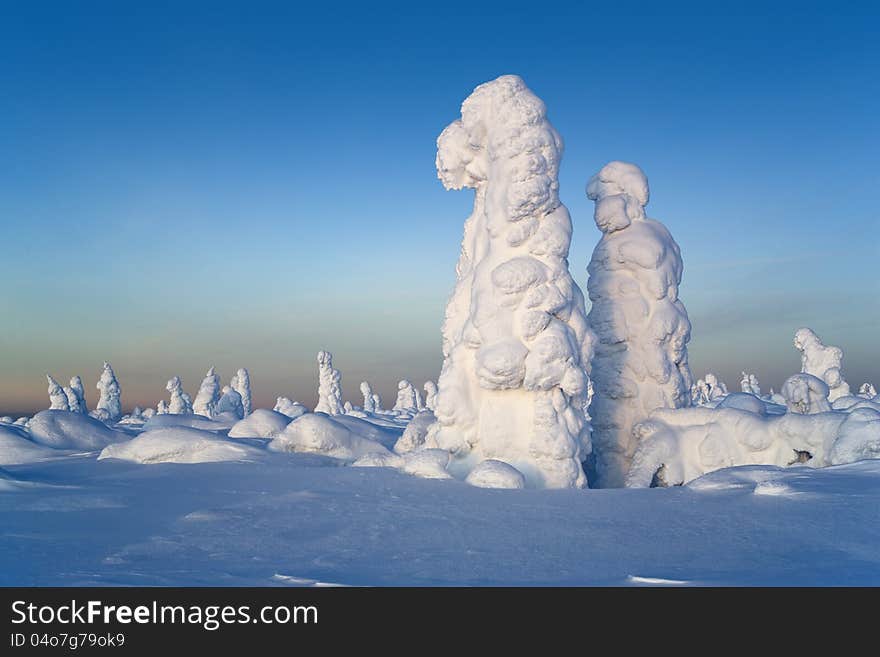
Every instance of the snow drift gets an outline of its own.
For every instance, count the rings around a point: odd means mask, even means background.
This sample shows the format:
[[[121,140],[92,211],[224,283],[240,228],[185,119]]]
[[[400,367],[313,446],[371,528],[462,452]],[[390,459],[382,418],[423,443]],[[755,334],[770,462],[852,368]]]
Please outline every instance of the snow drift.
[[[228,433],[229,438],[275,438],[284,430],[291,421],[290,417],[279,412],[266,409],[255,409],[249,415],[232,426]]]
[[[58,449],[94,450],[101,449],[112,443],[128,439],[125,434],[108,428],[104,423],[90,416],[63,410],[46,410],[38,413],[28,422],[27,428],[33,441],[37,443]]]
[[[227,440],[207,431],[183,427],[167,427],[146,431],[128,442],[108,446],[101,453],[97,459],[120,459],[145,464],[168,463],[206,463],[210,462],[251,460],[259,457],[261,451],[234,441]]]
[[[563,149],[561,139],[547,119],[545,104],[530,91],[519,77],[508,75],[478,86],[461,106],[461,118],[447,126],[438,139],[436,164],[439,178],[447,189],[475,189],[474,208],[465,224],[455,288],[447,304],[442,332],[444,360],[434,410],[437,420],[429,432],[428,444],[453,453],[450,470],[463,474],[486,458],[497,458],[515,465],[535,487],[584,487],[587,482],[580,463],[590,448],[584,413],[592,339],[586,322],[583,295],[569,273],[567,260],[572,228],[568,211],[558,198],[558,168]]]
[[[346,425],[323,413],[308,413],[293,420],[269,445],[269,449],[276,451],[287,451],[319,454],[347,461],[353,461],[367,454],[375,453],[382,454],[389,454],[388,450],[378,442],[355,434]]]

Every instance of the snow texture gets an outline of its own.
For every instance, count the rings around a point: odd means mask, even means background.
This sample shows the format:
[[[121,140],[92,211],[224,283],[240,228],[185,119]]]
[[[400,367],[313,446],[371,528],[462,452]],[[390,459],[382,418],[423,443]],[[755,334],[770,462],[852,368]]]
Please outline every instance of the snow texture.
[[[319,351],[317,357],[319,376],[318,401],[315,411],[332,415],[340,415],[344,413],[341,386],[341,373],[332,367],[332,353],[325,351]]]
[[[291,421],[290,417],[279,412],[266,409],[255,409],[246,417],[235,424],[228,432],[229,438],[263,438],[274,439],[284,430]]]
[[[70,410],[68,397],[64,390],[52,376],[47,373],[48,389],[48,393],[50,404],[49,410],[57,410],[68,411]]]
[[[110,363],[105,361],[103,367],[102,373],[96,385],[96,387],[100,394],[99,400],[95,410],[99,412],[99,415],[113,422],[117,421],[122,415],[121,404],[121,392],[120,387]]]
[[[125,434],[110,429],[102,422],[89,416],[62,410],[45,410],[35,415],[27,424],[27,428],[33,441],[37,443],[58,449],[69,449],[92,450],[101,449],[109,444],[128,438]]]
[[[193,407],[191,399],[187,393],[182,388],[182,384],[179,377],[175,376],[166,384],[166,389],[171,395],[169,404],[167,406],[167,412],[170,414],[176,414],[187,415],[193,413]]]
[[[483,488],[510,489],[521,489],[525,487],[525,479],[522,474],[512,466],[502,461],[489,459],[480,463],[467,475],[466,482],[470,485]]]
[[[219,399],[220,389],[220,379],[212,366],[208,371],[200,386],[192,406],[193,413],[209,418],[213,417],[216,404]]]
[[[606,165],[587,184],[587,196],[595,202],[594,219],[603,235],[593,253],[589,266],[588,290],[592,305],[588,321],[598,337],[592,368],[594,394],[589,411],[592,421],[597,486],[618,487],[623,485],[639,441],[632,428],[657,408],[685,408],[691,404],[692,375],[688,364],[687,349],[691,328],[686,310],[678,295],[683,268],[679,247],[666,227],[658,221],[646,217],[645,207],[649,199],[648,180],[635,164],[615,161]]]
[[[273,410],[283,414],[290,418],[294,419],[308,412],[308,408],[302,403],[291,400],[286,397],[278,397]]]
[[[567,260],[572,228],[569,213],[558,197],[558,170],[563,148],[561,139],[547,119],[545,106],[517,76],[507,75],[477,87],[461,106],[461,118],[448,125],[437,140],[437,172],[446,189],[475,189],[473,212],[465,223],[455,287],[446,307],[442,336],[444,360],[434,410],[437,421],[431,428],[428,443],[454,454],[449,470],[464,475],[475,465],[490,457],[514,464],[534,487],[584,487],[587,483],[581,464],[589,449],[589,435],[583,409],[587,388],[592,339],[586,320],[583,295],[569,273]]]
[[[223,461],[238,461],[256,458],[261,454],[257,449],[218,437],[211,432],[185,427],[167,427],[146,431],[135,438],[125,443],[110,445],[103,449],[98,459],[118,459],[145,464],[168,463],[205,463]]]

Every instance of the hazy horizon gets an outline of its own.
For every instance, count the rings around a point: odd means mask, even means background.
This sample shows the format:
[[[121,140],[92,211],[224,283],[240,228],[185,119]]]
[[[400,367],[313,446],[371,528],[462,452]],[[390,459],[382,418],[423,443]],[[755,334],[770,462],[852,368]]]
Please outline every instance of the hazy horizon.
[[[567,144],[560,172],[560,196],[574,219],[570,269],[583,290],[591,251],[600,237],[583,184],[612,158],[637,162],[651,181],[650,215],[666,224],[681,247],[685,267],[681,295],[693,325],[689,359],[696,378],[711,370],[738,391],[741,369],[756,373],[765,391],[801,369],[791,338],[804,325],[844,351],[844,376],[855,391],[866,380],[880,386],[880,274],[880,218],[873,199],[880,184],[880,79],[876,16],[835,7],[835,16],[745,4],[735,14],[701,13],[673,5],[616,15],[611,9],[518,6],[402,7],[392,15],[361,6],[341,12],[317,7],[175,8],[173,21],[161,8],[92,3],[87,7],[21,7],[0,23],[1,143],[8,156],[0,165],[0,215],[3,219],[2,310],[0,314],[0,414],[47,408],[46,372],[62,383],[81,375],[91,409],[103,359],[111,362],[121,382],[123,407],[156,405],[174,374],[192,394],[212,364],[226,383],[238,366],[250,369],[256,405],[269,408],[280,395],[315,404],[317,350],[332,351],[347,400],[360,404],[359,382],[368,378],[390,408],[402,377],[420,386],[441,370],[440,328],[473,193],[444,191],[434,172],[435,140],[476,84],[514,72],[547,104],[549,118]]]

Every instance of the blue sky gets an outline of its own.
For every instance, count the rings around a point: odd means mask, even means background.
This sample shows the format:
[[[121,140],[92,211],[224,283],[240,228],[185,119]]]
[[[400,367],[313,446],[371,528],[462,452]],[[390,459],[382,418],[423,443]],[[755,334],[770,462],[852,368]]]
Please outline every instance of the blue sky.
[[[125,406],[157,402],[174,373],[192,390],[212,363],[227,379],[239,365],[250,368],[258,403],[270,405],[278,394],[313,401],[315,351],[332,350],[347,393],[356,400],[359,380],[371,378],[389,402],[398,378],[435,379],[441,362],[439,327],[472,194],[444,192],[434,172],[435,139],[474,86],[504,73],[518,73],[544,101],[567,146],[559,182],[576,227],[569,265],[583,288],[590,254],[599,236],[584,189],[586,179],[612,158],[641,164],[651,183],[650,215],[666,222],[682,248],[686,271],[681,292],[694,326],[690,359],[697,375],[713,369],[734,386],[743,367],[776,387],[800,365],[790,337],[803,324],[846,351],[845,373],[852,384],[879,379],[880,224],[875,196],[880,184],[880,53],[877,9],[837,6],[825,16],[804,2],[772,10],[738,3],[734,14],[666,3],[610,11],[600,5],[483,3],[337,5],[304,9],[288,3],[191,3],[4,3],[0,9],[0,245],[0,410],[27,410],[44,404],[46,370],[63,380],[80,373],[90,392],[106,357],[121,376]]]

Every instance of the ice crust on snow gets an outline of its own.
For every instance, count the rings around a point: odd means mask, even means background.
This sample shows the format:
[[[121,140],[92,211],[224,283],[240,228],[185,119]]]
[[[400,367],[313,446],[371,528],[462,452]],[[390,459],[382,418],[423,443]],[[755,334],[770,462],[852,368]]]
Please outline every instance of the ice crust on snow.
[[[332,353],[323,350],[318,353],[317,358],[319,378],[318,393],[318,402],[315,408],[315,412],[325,413],[329,415],[340,415],[344,413],[341,386],[341,373],[332,367]]]
[[[475,465],[490,457],[514,464],[536,487],[583,487],[587,483],[581,464],[590,447],[583,408],[592,342],[585,315],[583,295],[569,273],[567,260],[572,228],[568,211],[558,198],[558,170],[563,148],[561,139],[547,119],[545,106],[517,76],[507,75],[479,86],[462,104],[461,117],[445,128],[437,141],[437,174],[445,187],[452,190],[475,189],[473,212],[465,223],[455,287],[446,307],[442,336],[444,358],[434,410],[437,421],[430,429],[428,443],[453,454],[449,469],[464,475]]]
[[[590,409],[598,485],[605,487],[622,487],[639,441],[632,428],[657,408],[682,408],[690,405],[692,381],[687,355],[691,327],[686,310],[678,295],[683,266],[679,247],[665,226],[644,214],[649,195],[648,179],[637,165],[615,161],[606,165],[587,184],[587,196],[595,202],[594,219],[603,235],[593,253],[589,266],[588,290],[592,305],[588,322],[597,336],[596,351],[592,366],[594,392]]]

